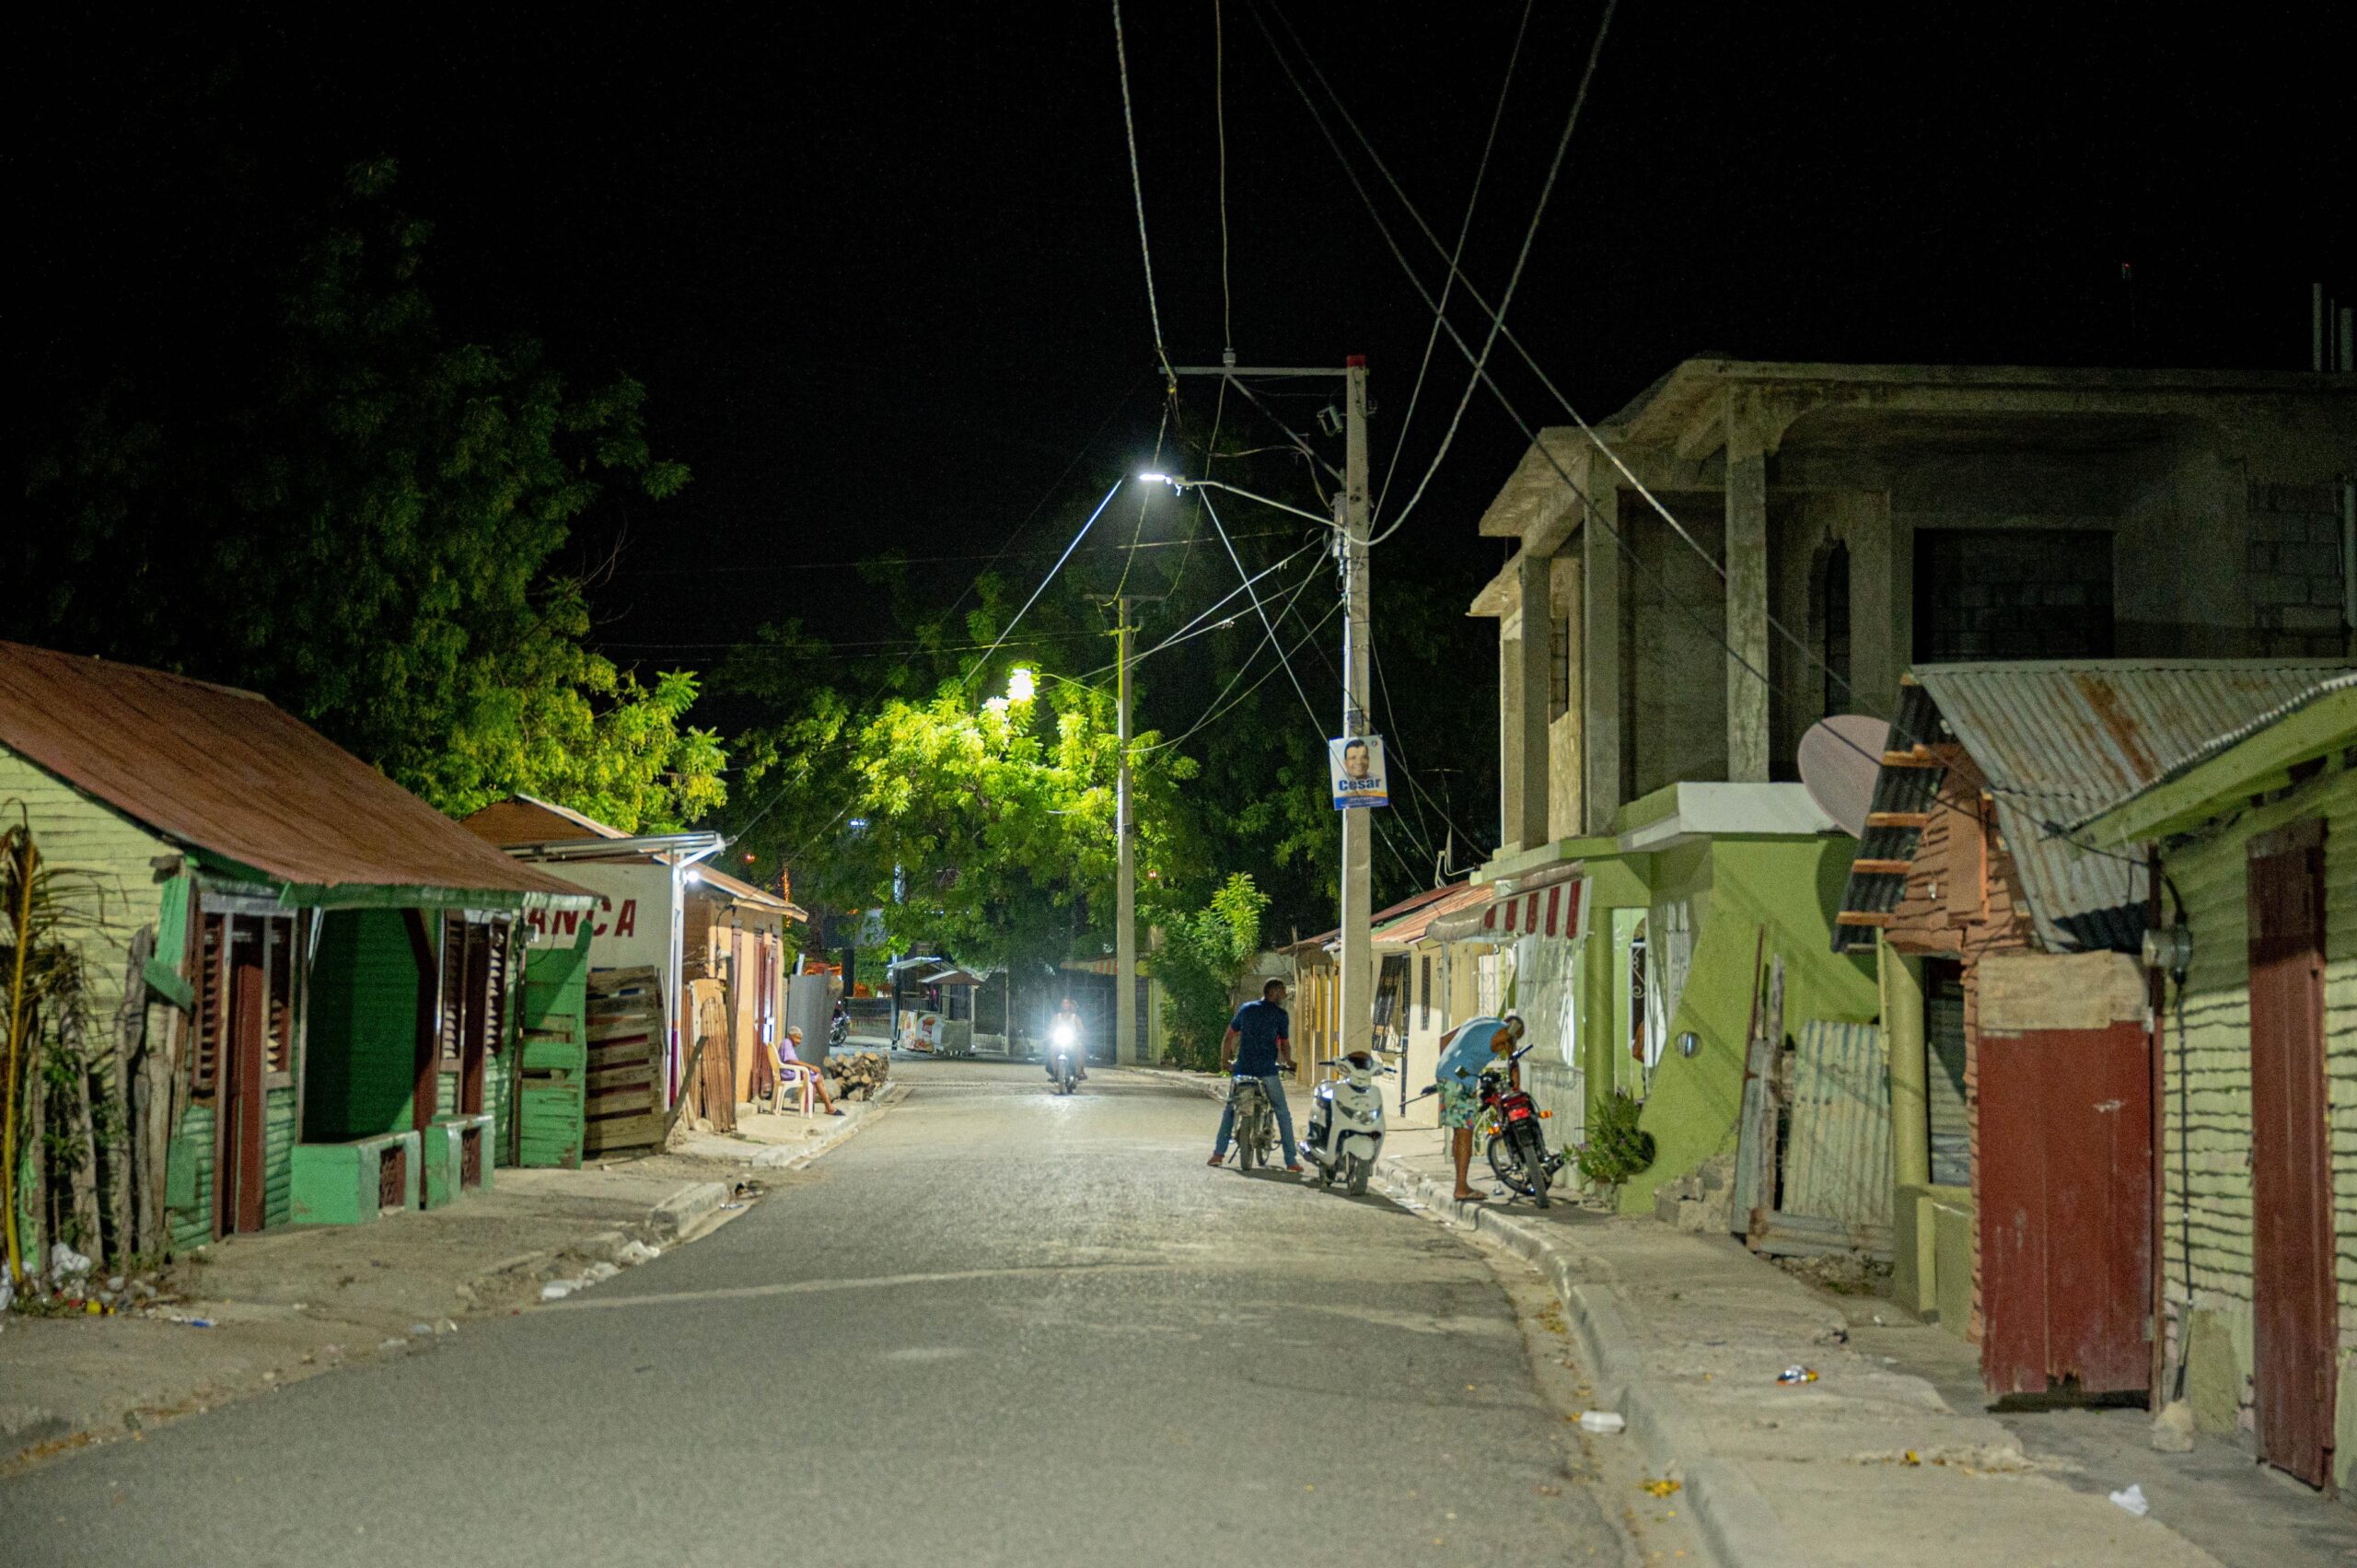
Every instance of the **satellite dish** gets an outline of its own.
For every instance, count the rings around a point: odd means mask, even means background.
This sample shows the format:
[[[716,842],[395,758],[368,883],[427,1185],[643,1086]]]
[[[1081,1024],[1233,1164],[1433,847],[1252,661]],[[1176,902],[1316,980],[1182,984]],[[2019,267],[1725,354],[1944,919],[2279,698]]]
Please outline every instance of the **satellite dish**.
[[[1843,714],[1827,718],[1811,726],[1798,746],[1797,761],[1805,789],[1822,812],[1855,838],[1863,836],[1890,727],[1883,719],[1863,714]]]

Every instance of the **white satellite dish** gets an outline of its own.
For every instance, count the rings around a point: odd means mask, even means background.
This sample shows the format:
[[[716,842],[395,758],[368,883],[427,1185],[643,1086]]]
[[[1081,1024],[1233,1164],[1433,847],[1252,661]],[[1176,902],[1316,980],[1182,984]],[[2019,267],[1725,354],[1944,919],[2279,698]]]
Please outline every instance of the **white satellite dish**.
[[[1843,714],[1827,718],[1811,726],[1798,746],[1797,761],[1805,789],[1822,812],[1855,838],[1863,836],[1890,727],[1883,719],[1863,714]]]

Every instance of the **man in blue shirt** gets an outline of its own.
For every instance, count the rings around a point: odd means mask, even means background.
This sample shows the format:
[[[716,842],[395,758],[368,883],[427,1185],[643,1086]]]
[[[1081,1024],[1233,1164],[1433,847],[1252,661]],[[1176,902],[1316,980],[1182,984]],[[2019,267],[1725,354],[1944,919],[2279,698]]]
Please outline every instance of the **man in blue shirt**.
[[[1518,1087],[1518,1072],[1510,1056],[1525,1034],[1523,1020],[1510,1012],[1505,1017],[1476,1017],[1443,1037],[1435,1083],[1441,1096],[1441,1124],[1450,1132],[1456,1179],[1455,1199],[1461,1202],[1482,1202],[1485,1195],[1469,1187],[1469,1179],[1474,1135],[1480,1110],[1480,1081],[1483,1071],[1498,1065]]]
[[[1285,988],[1283,981],[1271,979],[1264,986],[1261,1000],[1245,1004],[1234,1016],[1222,1041],[1222,1058],[1233,1078],[1257,1078],[1274,1107],[1288,1171],[1301,1173],[1288,1105],[1278,1072],[1293,1070],[1289,1055],[1289,1017],[1283,1007]],[[1235,1114],[1232,1094],[1223,1112],[1209,1166],[1223,1166],[1234,1132]]]

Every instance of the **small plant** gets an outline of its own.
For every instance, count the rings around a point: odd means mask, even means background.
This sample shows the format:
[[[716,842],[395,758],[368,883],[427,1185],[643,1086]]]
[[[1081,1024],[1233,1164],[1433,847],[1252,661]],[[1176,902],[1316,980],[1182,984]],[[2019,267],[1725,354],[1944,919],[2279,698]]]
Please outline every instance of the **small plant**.
[[[1655,1140],[1638,1126],[1643,1104],[1623,1091],[1614,1090],[1598,1106],[1587,1143],[1579,1150],[1577,1165],[1584,1178],[1599,1186],[1618,1186],[1648,1168],[1655,1157]]]

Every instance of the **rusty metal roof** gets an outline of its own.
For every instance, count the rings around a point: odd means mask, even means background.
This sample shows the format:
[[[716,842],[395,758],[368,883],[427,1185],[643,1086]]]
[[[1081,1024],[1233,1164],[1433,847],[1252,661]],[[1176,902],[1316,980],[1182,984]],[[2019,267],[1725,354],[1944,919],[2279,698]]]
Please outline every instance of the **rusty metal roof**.
[[[1411,947],[1423,938],[1435,920],[1489,903],[1496,892],[1494,885],[1466,882],[1438,889],[1442,896],[1428,900],[1372,931],[1371,939],[1376,944],[1395,947]]]
[[[0,744],[163,837],[291,885],[291,901],[308,904],[385,902],[494,905],[590,900],[586,891],[535,867],[514,861],[259,695],[137,667],[0,641]]]
[[[2351,667],[2346,661],[2259,660],[2111,660],[1920,666],[1904,691],[1891,745],[1960,743],[1984,775],[2006,847],[2015,862],[2041,944],[2052,951],[2135,950],[2146,923],[2146,879],[2142,859],[2083,848],[2066,830],[2204,755],[2219,737],[2249,727],[2255,714],[2274,714]],[[1942,771],[1886,767],[1878,779],[1873,807],[1876,814],[1929,811]],[[1888,912],[1903,892],[1903,877],[1852,875],[1844,904],[1848,910]],[[1860,847],[1861,859],[1910,859],[1917,838],[1911,829],[1870,829]]]

